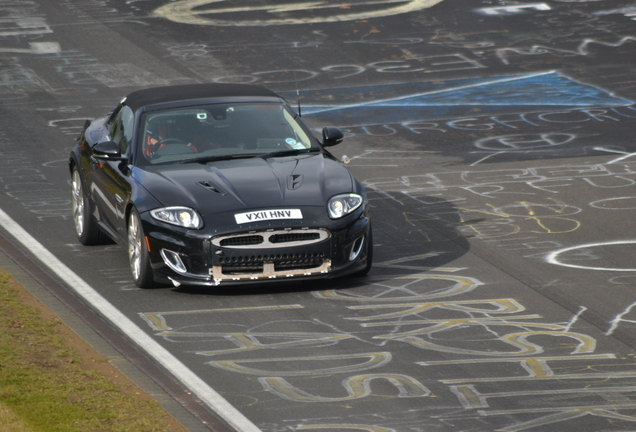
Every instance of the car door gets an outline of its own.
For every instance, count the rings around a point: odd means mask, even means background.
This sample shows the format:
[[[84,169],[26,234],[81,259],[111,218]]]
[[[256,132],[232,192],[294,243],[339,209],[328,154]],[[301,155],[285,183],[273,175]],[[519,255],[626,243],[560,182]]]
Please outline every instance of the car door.
[[[131,109],[124,105],[115,114],[107,125],[109,131],[108,135],[110,139],[118,144],[122,155],[127,159],[120,161],[110,161],[102,159],[91,158],[91,162],[94,173],[93,178],[91,195],[99,210],[99,220],[114,234],[122,239],[126,239],[125,207],[131,194],[129,161],[134,125],[134,115]]]

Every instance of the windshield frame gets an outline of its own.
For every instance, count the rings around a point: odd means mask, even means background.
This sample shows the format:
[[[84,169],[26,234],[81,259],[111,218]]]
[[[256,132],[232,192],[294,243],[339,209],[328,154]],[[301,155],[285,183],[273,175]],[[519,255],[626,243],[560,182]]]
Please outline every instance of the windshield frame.
[[[148,166],[183,163],[197,159],[223,160],[248,157],[275,157],[278,152],[294,156],[293,150],[299,150],[298,154],[314,151],[322,150],[319,140],[304,123],[300,117],[285,102],[241,101],[225,101],[195,105],[187,104],[140,112],[136,150],[136,166]],[[188,120],[190,126],[179,126],[179,139],[170,142],[172,148],[168,150],[150,150],[152,140],[164,147],[168,147],[159,133],[159,121],[171,119],[174,127],[181,120]],[[219,143],[208,146],[193,142],[197,130],[206,131],[208,137],[218,139]],[[247,136],[243,141],[238,141],[239,136]],[[184,146],[195,147],[192,151]]]

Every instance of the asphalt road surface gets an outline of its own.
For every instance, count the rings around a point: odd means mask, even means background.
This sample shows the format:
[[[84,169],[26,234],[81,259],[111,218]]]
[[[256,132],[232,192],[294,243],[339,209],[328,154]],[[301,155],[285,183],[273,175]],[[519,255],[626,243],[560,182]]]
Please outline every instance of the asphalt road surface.
[[[636,231],[634,221],[636,205],[636,5],[630,1],[548,1],[540,3],[446,0],[321,2],[190,0],[0,0],[0,231],[5,240],[32,254],[32,259],[92,313],[103,316],[101,327],[110,327],[178,384],[171,394],[200,419],[200,429],[281,432],[306,430],[387,432],[470,431],[629,431],[636,429]],[[369,190],[374,228],[376,264],[368,277],[299,284],[207,289],[182,287],[140,291],[131,283],[125,250],[117,245],[83,247],[76,240],[71,218],[68,155],[86,119],[104,115],[127,93],[145,87],[202,82],[257,83],[284,94],[294,106],[299,97],[304,119],[315,129],[331,124],[346,130],[346,139],[333,153],[351,158],[350,168]],[[219,419],[220,426],[205,420],[208,414]]]

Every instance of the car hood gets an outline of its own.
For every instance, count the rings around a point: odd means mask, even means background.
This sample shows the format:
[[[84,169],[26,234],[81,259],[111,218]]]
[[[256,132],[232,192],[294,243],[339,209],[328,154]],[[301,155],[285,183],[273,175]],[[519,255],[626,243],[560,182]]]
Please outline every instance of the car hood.
[[[258,157],[254,158],[212,162],[206,164],[196,163],[155,166],[142,170],[136,170],[134,175],[137,181],[145,188],[164,206],[185,206],[193,208],[204,214],[218,213],[254,209],[311,206],[323,206],[331,196],[341,193],[353,192],[355,187],[353,175],[340,163],[319,153],[290,157],[262,159]]]

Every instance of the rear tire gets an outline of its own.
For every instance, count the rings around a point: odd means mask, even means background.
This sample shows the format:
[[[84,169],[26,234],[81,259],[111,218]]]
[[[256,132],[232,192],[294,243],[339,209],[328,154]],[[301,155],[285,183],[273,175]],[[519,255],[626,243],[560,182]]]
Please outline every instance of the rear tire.
[[[152,268],[150,263],[149,254],[143,229],[140,216],[134,208],[129,215],[128,228],[128,250],[129,262],[133,279],[136,286],[140,288],[152,288],[156,286],[153,276]]]
[[[87,197],[78,168],[74,167],[72,173],[72,215],[75,227],[77,237],[80,243],[84,245],[95,245],[105,243],[107,238],[105,234],[100,230],[95,219],[92,214],[90,202]]]

